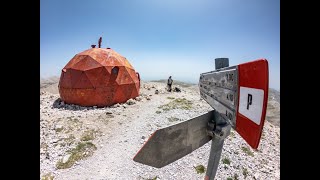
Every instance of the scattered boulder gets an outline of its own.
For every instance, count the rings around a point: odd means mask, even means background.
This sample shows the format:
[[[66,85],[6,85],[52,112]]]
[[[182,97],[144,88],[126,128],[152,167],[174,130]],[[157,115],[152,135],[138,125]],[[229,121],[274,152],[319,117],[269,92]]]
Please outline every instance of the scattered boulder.
[[[115,108],[120,107],[120,104],[118,103],[113,105],[112,104],[111,108]]]
[[[159,91],[157,90],[155,90],[155,94],[159,94]]]
[[[143,97],[147,96],[147,94],[143,93],[141,93],[140,96]]]
[[[69,159],[71,155],[69,154],[68,154],[64,156],[62,160],[62,163],[66,163]]]
[[[63,128],[63,126],[61,125],[57,125],[59,124],[55,125],[55,130],[58,130]]]
[[[133,99],[129,99],[126,103],[128,105],[132,105],[136,103]]]
[[[42,155],[46,153],[46,151],[42,148],[40,148],[40,154]]]
[[[141,101],[143,99],[139,96],[134,99],[137,101]]]
[[[54,143],[56,143],[60,140],[58,139],[53,139],[49,142]]]
[[[71,106],[67,104],[65,107],[67,110],[71,110]]]
[[[175,92],[181,92],[181,89],[177,87],[176,87],[172,90]]]
[[[260,175],[258,172],[254,174],[254,178],[257,179],[259,179]]]

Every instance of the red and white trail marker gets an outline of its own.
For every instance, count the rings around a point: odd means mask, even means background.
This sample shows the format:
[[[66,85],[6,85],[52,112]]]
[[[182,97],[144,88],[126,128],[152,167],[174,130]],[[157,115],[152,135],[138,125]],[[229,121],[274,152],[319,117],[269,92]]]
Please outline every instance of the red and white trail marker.
[[[217,70],[201,74],[199,83],[201,96],[231,124],[232,128],[236,130],[252,148],[257,149],[259,144],[262,131],[265,119],[268,96],[268,63],[266,59],[261,59],[231,67],[224,68]]]
[[[262,59],[260,60],[238,65],[239,73],[239,101],[237,119],[236,126],[236,130],[248,143],[252,148],[257,149],[259,144],[260,140],[265,119],[267,106],[268,96],[268,83],[269,85],[268,76],[268,64],[267,60]]]

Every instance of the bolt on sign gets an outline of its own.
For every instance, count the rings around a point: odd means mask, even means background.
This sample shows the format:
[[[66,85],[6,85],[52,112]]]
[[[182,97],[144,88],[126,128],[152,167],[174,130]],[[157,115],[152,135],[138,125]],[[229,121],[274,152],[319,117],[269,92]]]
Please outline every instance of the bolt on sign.
[[[215,71],[208,72],[200,74],[199,85],[200,95],[214,110],[199,116],[175,125],[160,129],[154,132],[132,160],[140,163],[159,168],[167,165],[183,157],[212,140],[212,147],[216,141],[222,142],[222,145],[210,149],[217,152],[210,152],[210,157],[218,153],[217,159],[209,158],[208,167],[215,169],[211,175],[206,174],[206,179],[210,179],[214,178],[220,157],[223,144],[223,140],[229,135],[230,131],[227,126],[232,128],[240,134],[241,136],[252,148],[257,149],[259,144],[265,119],[268,96],[268,61],[264,58],[230,67],[226,67],[229,63],[227,58],[221,58],[223,62],[216,61],[216,68],[219,66]],[[214,160],[216,165],[210,165]]]

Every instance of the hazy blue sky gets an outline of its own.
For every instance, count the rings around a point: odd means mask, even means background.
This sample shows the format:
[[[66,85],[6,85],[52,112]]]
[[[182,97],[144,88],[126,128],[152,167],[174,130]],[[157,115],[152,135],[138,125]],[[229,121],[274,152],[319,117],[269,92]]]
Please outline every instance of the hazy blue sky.
[[[214,59],[220,57],[228,57],[230,66],[265,57],[269,63],[269,78],[271,88],[280,89],[280,0],[168,0],[40,0],[41,9],[40,20],[40,65],[41,77],[46,77],[54,75],[60,75],[60,71],[73,56],[78,53],[90,48],[90,44],[98,44],[98,37],[103,36],[102,47],[110,47],[128,59],[133,66],[140,73],[142,80],[167,79],[170,74],[174,79],[197,83],[199,79],[199,74],[214,70]]]

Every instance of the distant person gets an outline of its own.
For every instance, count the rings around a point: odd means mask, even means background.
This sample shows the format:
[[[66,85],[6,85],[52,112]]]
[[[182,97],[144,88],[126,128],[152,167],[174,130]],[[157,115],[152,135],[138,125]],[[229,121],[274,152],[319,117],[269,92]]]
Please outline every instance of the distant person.
[[[171,88],[173,81],[171,77],[170,75],[167,83],[169,93],[170,91],[171,93],[172,88]]]

